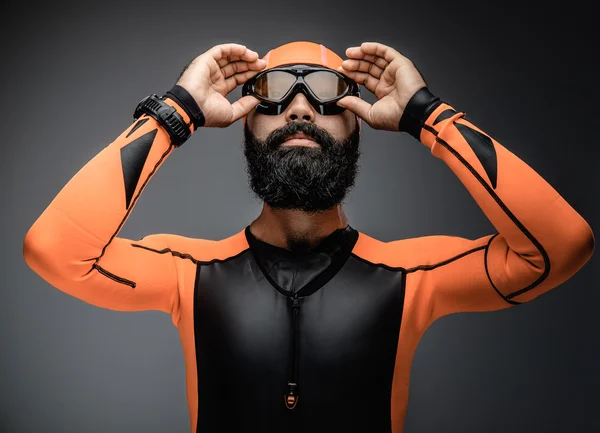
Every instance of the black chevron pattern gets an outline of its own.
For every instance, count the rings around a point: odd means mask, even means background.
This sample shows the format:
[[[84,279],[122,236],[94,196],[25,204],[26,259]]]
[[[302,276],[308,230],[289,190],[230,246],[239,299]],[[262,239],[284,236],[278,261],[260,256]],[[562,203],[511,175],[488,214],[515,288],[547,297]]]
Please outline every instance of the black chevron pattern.
[[[480,161],[494,189],[496,188],[497,180],[497,155],[491,138],[475,130],[464,124],[454,122],[454,124],[457,129],[465,139]]]
[[[444,120],[449,118],[455,114],[456,114],[456,111],[452,109],[447,109],[440,113],[433,123],[433,125],[435,125],[440,122]]]
[[[124,181],[126,197],[126,208],[129,208],[133,196],[137,186],[146,160],[153,143],[158,130],[154,129],[138,138],[121,148],[121,159]]]
[[[149,118],[143,118],[145,119],[141,119],[137,122],[135,124],[126,136],[126,138],[128,137],[136,131],[140,127],[149,120],[147,119]]]

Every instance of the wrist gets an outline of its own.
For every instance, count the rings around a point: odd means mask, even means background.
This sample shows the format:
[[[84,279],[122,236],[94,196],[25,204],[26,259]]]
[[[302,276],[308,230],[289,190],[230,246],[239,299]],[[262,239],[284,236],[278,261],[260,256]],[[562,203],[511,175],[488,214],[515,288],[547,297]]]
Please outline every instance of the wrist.
[[[155,119],[158,124],[168,133],[172,144],[176,147],[180,146],[192,135],[193,127],[191,130],[192,123],[184,109],[175,101],[169,97],[160,97],[154,93],[140,100],[134,112],[134,120],[136,120],[144,114]]]
[[[399,124],[399,130],[408,133],[420,141],[421,131],[425,122],[434,110],[443,103],[440,99],[431,93],[427,87],[424,87],[415,92],[408,102],[401,117]]]
[[[191,120],[194,126],[194,131],[205,124],[205,118],[199,106],[191,94],[182,86],[175,84],[172,88],[168,90],[164,96],[172,99],[183,109]]]

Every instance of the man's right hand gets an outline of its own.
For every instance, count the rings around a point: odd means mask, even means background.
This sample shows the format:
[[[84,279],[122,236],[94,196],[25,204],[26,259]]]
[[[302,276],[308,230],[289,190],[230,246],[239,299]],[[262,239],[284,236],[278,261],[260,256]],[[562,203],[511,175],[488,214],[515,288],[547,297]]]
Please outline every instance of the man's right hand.
[[[198,104],[205,118],[205,127],[226,127],[249,113],[259,102],[257,98],[247,95],[230,104],[225,96],[239,85],[251,78],[266,67],[266,61],[258,58],[258,54],[242,45],[231,43],[217,45],[195,58],[185,69],[176,84],[180,85],[189,92]]]

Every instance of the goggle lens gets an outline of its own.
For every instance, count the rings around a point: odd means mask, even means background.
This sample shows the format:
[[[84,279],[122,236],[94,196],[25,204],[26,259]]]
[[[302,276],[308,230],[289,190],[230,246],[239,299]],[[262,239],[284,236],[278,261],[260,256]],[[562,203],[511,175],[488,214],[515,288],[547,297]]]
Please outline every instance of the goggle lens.
[[[348,87],[347,82],[334,73],[326,71],[317,71],[309,74],[304,77],[305,82],[319,99],[326,100],[332,99],[344,94]]]
[[[323,70],[311,72],[303,77],[305,82],[318,99],[325,101],[333,99],[343,94],[347,91],[348,85],[344,79],[332,72]],[[296,81],[296,76],[290,72],[274,70],[261,75],[255,80],[254,87],[254,91],[259,95],[273,101],[280,101],[287,93]]]
[[[257,78],[254,85],[254,89],[257,94],[263,97],[274,101],[278,101],[282,99],[290,89],[296,80],[296,77],[292,74],[288,72],[275,70],[264,74]]]

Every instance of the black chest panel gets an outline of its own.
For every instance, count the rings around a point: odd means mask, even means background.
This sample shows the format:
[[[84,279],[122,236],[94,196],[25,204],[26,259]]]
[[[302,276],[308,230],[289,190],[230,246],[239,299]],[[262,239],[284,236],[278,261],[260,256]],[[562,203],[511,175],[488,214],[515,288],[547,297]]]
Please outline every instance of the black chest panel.
[[[271,246],[269,251],[264,251],[249,237],[251,248],[230,259],[197,264],[194,315],[198,381],[198,433],[249,431],[260,433],[308,432],[312,433],[351,432],[387,433],[391,431],[391,388],[404,298],[405,276],[403,271],[369,263],[350,253],[358,234],[354,230],[337,233],[321,248],[296,258]],[[293,400],[289,399],[291,381],[293,385]],[[298,295],[294,303],[294,291]]]

